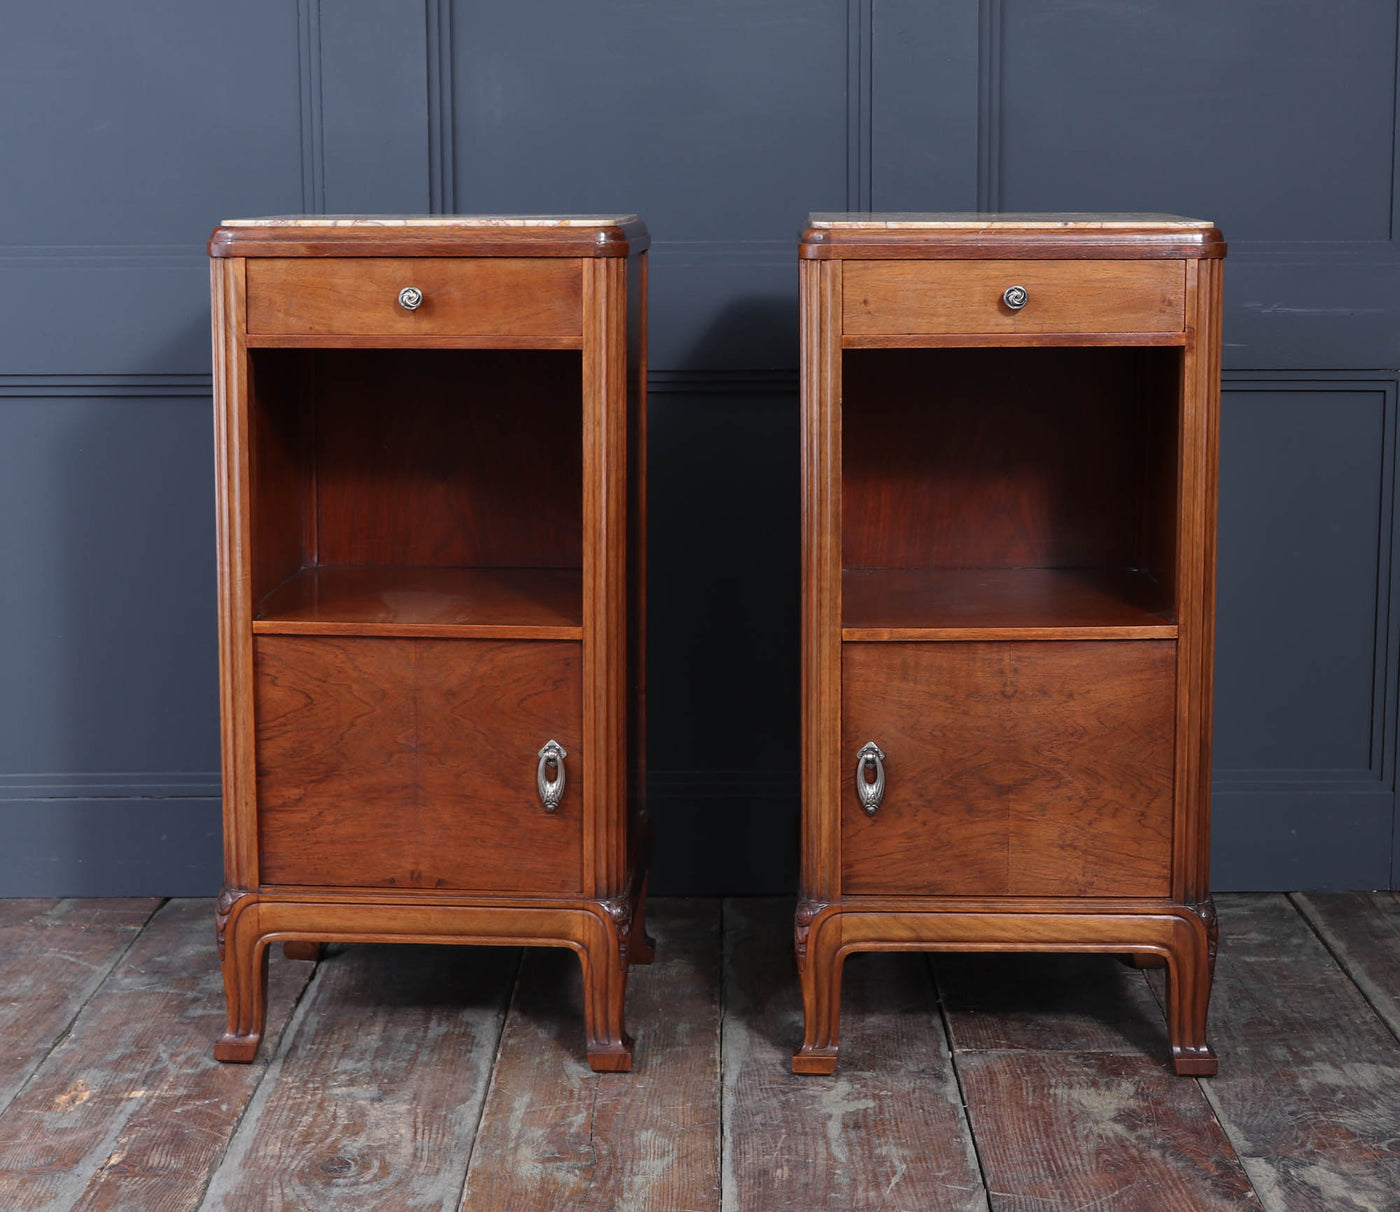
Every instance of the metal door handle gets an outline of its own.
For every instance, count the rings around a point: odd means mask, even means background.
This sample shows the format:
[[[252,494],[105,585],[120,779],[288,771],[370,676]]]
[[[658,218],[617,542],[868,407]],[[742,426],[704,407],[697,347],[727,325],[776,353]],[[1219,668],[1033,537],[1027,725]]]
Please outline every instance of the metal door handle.
[[[539,761],[537,772],[537,788],[543,806],[546,812],[553,813],[559,806],[565,789],[565,773],[564,760],[568,754],[557,741],[550,739],[538,753]],[[556,772],[556,777],[551,781],[547,776],[547,771],[551,766]]]
[[[873,741],[866,744],[858,751],[855,774],[857,795],[861,806],[868,815],[874,816],[881,804],[885,789],[885,774],[883,764],[885,755]],[[867,770],[872,766],[875,776],[872,782],[867,777]]]

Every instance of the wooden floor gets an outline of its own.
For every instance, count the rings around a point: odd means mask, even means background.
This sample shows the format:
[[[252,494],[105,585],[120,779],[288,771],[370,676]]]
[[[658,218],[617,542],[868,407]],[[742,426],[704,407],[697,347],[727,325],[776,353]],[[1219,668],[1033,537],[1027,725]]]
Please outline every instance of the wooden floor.
[[[715,1210],[1030,1210],[1400,1209],[1400,900],[1389,894],[1218,897],[1222,942],[1211,1021],[1221,1076],[1206,1082],[1174,1077],[1166,1066],[1160,978],[1103,958],[856,956],[847,967],[842,1063],[834,1077],[793,1077],[787,1063],[801,1024],[787,901],[661,901],[653,907],[658,963],[633,971],[628,1008],[638,1059],[631,1075],[593,1075],[584,1064],[578,967],[569,953],[486,948],[332,947],[320,966],[273,957],[270,1031],[255,1065],[217,1065],[210,1055],[223,1015],[210,901],[0,901],[0,1209],[245,1210]]]

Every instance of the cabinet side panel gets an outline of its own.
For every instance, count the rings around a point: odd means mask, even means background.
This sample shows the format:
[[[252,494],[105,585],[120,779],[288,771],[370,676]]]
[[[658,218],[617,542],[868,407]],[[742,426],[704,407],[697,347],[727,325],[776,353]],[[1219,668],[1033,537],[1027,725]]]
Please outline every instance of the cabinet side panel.
[[[1206,896],[1206,865],[1208,858],[1209,743],[1211,672],[1207,662],[1213,658],[1213,622],[1216,476],[1219,394],[1218,320],[1215,294],[1218,262],[1187,262],[1188,318],[1182,380],[1179,473],[1179,527],[1177,593],[1180,630],[1177,670],[1177,783],[1173,897],[1195,903]]]
[[[645,814],[647,795],[647,673],[646,665],[647,579],[647,473],[648,469],[647,318],[648,254],[644,252],[629,259],[627,287],[628,311],[628,586],[628,677],[630,686],[628,742],[631,761],[629,799],[633,819]],[[634,850],[633,826],[629,826],[629,866],[639,860]]]
[[[840,319],[842,287],[842,262],[802,261],[801,265],[802,557],[802,894],[808,900],[829,901],[841,896],[839,808],[842,763],[841,734],[841,370]]]
[[[247,371],[244,325],[244,262],[240,257],[211,261],[214,368],[213,377],[216,465],[216,529],[217,539],[224,865],[225,883],[230,888],[256,888],[259,879],[257,850],[254,749],[251,569],[250,538]]]
[[[584,742],[591,756],[585,786],[584,894],[613,897],[624,892],[628,766],[626,653],[627,649],[627,402],[626,261],[600,258],[584,264],[583,425],[583,494]]]

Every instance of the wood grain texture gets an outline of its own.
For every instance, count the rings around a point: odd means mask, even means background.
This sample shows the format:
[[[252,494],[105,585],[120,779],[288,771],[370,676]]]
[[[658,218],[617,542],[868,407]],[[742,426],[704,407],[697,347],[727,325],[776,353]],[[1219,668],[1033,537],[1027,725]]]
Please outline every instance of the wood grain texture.
[[[628,852],[630,830],[628,721],[631,690],[628,668],[628,569],[629,397],[626,264],[613,260],[595,260],[584,264],[582,381],[583,399],[582,465],[583,581],[583,738],[591,759],[583,774],[585,813],[583,851],[585,895],[601,897],[622,895],[632,865]]]
[[[209,1178],[264,1071],[264,1065],[224,1067],[207,1056],[208,1042],[223,1017],[216,965],[211,961],[209,901],[168,902],[154,917],[25,1088],[0,1117],[0,1205],[8,1210],[71,1208],[94,1212],[172,1212],[197,1208]],[[268,1036],[275,1042],[313,969],[309,964],[284,961],[271,966]]]
[[[1108,569],[985,568],[979,569],[898,568],[894,569],[847,569],[842,574],[843,640],[1142,639],[1175,639],[1171,598],[1151,577],[1137,571]]]
[[[789,902],[725,901],[724,1113],[725,1117],[724,1195],[726,1209],[804,1212],[814,1209],[984,1210],[986,1203],[925,958],[914,955],[861,955],[851,962],[842,1074],[837,1077],[802,1077],[789,1072],[790,1051],[802,1032],[802,1013],[787,954],[786,925],[792,920]]]
[[[840,844],[839,831],[840,757],[842,508],[842,358],[839,352],[841,265],[802,264],[800,298],[801,352],[801,483],[802,501],[801,738],[802,777],[801,892],[803,897],[822,902],[840,896]]]
[[[302,506],[316,511],[317,550],[304,554],[304,564],[342,564],[576,568],[582,567],[581,363],[578,354],[556,352],[377,350],[324,352],[301,355],[310,360],[313,394],[299,406],[314,408],[314,498]]]
[[[488,1083],[519,955],[512,949],[469,950],[417,946],[339,946],[324,964],[266,1085],[247,1113],[209,1190],[204,1210],[357,1209],[434,1212],[454,1205]]]
[[[1176,485],[1146,475],[1159,461],[1145,440],[1176,424],[1177,399],[1143,385],[1161,378],[1176,382],[1181,355],[1177,350],[1065,348],[848,351],[842,358],[842,566],[846,569],[1135,569],[1161,579],[1149,560],[1162,553],[1142,540],[1145,527],[1155,533],[1176,510]]]
[[[1334,1212],[1393,1210],[1400,1187],[1400,1152],[1396,1145],[1400,1114],[1400,1044],[1371,1010],[1358,988],[1343,974],[1325,947],[1285,897],[1218,897],[1221,938],[1212,1010],[1213,1038],[1221,1058],[1220,1076],[1206,1084],[1208,1095],[1266,1208],[1273,1212],[1314,1207]],[[1400,957],[1391,951],[1388,961],[1393,966]]]
[[[161,902],[155,898],[111,900],[0,900],[0,1017],[0,1111],[9,1104],[84,1004],[116,964]]]
[[[248,262],[248,334],[450,336],[454,335],[577,336],[581,329],[581,262],[573,259],[541,258],[413,258],[336,259],[266,258]],[[416,311],[399,305],[400,289],[416,286],[423,298]]]
[[[1291,900],[1391,1032],[1400,1039],[1400,894],[1393,892],[1354,892],[1293,894]]]
[[[1066,643],[848,644],[844,646],[842,840],[843,888],[846,894],[896,894],[1166,896],[1171,865],[1174,645],[1168,642]],[[872,818],[855,796],[855,753],[871,739],[885,752],[886,786],[883,803]]]
[[[1048,1208],[1102,1208],[1122,1212],[1234,1212],[1261,1207],[1241,1165],[1196,1083],[1177,1078],[1168,1067],[1147,1060],[1106,1054],[1014,1052],[959,1052],[957,1064],[993,1212],[1040,1212]]]
[[[591,1074],[581,1059],[579,967],[573,957],[558,952],[530,951],[525,956],[468,1171],[461,1206],[464,1212],[711,1212],[719,1210],[720,1102],[719,1067],[720,1009],[720,908],[717,901],[665,901],[651,917],[658,943],[658,962],[631,977],[632,1018],[638,1023],[638,1064],[630,1077]]]
[[[492,638],[582,639],[581,571],[573,569],[337,566],[305,568],[261,600],[253,625],[256,634],[318,634]]]
[[[1016,261],[982,260],[966,262],[930,261],[853,261],[846,265],[842,313],[844,334],[905,333],[981,333],[1180,332],[1184,324],[1184,273],[1181,261]],[[1029,293],[1025,306],[1015,311],[1003,301],[1003,292],[1017,284]]]
[[[415,887],[576,894],[581,886],[582,789],[587,768],[582,740],[579,645],[561,642],[466,641],[263,637],[257,638],[259,827],[265,881],[282,884]],[[565,796],[556,812],[545,812],[536,787],[538,750],[552,738],[567,750]]]

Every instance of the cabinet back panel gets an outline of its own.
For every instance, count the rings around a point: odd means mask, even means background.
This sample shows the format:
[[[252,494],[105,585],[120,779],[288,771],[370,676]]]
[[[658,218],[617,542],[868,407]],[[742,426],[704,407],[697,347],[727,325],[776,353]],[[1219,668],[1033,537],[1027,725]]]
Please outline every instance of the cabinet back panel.
[[[295,542],[303,564],[578,567],[582,566],[581,356],[573,351],[381,350],[253,351],[254,367],[294,360],[297,389],[255,400],[254,429],[270,436],[253,474],[257,530],[281,567]],[[290,487],[294,462],[300,486],[295,494]],[[273,374],[255,375],[255,381],[272,382]]]
[[[846,894],[1089,896],[1166,896],[1171,888],[1176,643],[1171,641],[1062,642],[848,643],[843,649],[842,887]],[[855,754],[872,739],[884,751],[887,784],[882,804],[873,818],[866,815],[855,794]]]
[[[582,654],[578,643],[265,636],[255,639],[258,826],[264,883],[322,886],[393,886],[531,893],[579,893],[582,886]],[[567,750],[565,793],[557,812],[545,813],[536,790],[537,751],[552,737]]]
[[[1145,443],[1152,433],[1176,422],[1176,393],[1142,385],[1164,371],[1159,359],[1179,365],[1176,349],[1071,348],[846,351],[843,361],[843,565],[848,568],[1142,567],[1161,542],[1143,543],[1144,528],[1162,534],[1175,511],[1175,481],[1150,475]]]

